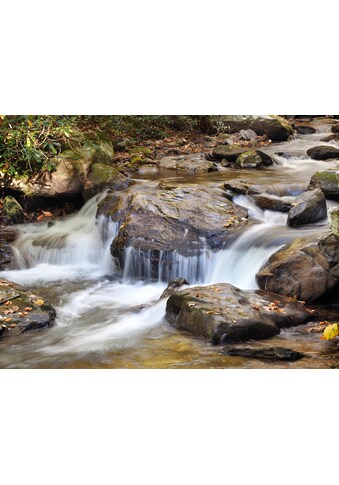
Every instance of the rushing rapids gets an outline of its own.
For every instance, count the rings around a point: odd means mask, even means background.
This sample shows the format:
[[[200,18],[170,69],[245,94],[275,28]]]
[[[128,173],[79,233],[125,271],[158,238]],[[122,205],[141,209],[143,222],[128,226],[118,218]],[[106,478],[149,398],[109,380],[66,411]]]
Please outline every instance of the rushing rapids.
[[[326,220],[300,228],[290,228],[286,225],[287,213],[260,209],[250,196],[239,195],[232,201],[247,210],[250,219],[257,222],[243,231],[235,240],[217,249],[210,248],[204,237],[200,237],[198,247],[187,256],[177,251],[159,251],[155,256],[153,251],[143,251],[132,245],[126,246],[120,263],[111,253],[111,245],[119,233],[120,223],[102,215],[97,216],[98,204],[108,196],[105,192],[88,201],[78,213],[55,222],[17,226],[19,235],[13,246],[18,269],[1,273],[4,277],[24,285],[30,285],[43,293],[55,305],[57,312],[57,326],[36,336],[24,335],[16,342],[0,342],[0,367],[91,367],[222,366],[235,366],[228,356],[216,356],[208,345],[183,335],[179,338],[164,321],[166,300],[158,300],[168,281],[178,277],[184,278],[194,285],[205,285],[226,282],[243,289],[256,289],[255,275],[270,255],[285,244],[301,236],[310,235],[328,228]],[[292,196],[302,191],[315,171],[336,167],[336,162],[316,162],[305,157],[305,150],[316,145],[323,134],[319,132],[313,135],[296,136],[292,141],[268,147],[267,151],[273,153],[278,164],[262,171],[248,172],[244,171],[244,175],[270,187],[270,192],[281,196],[281,185],[290,185]],[[220,178],[235,178],[235,173],[230,170],[223,173],[200,174],[193,178],[171,177],[171,184],[207,184],[212,188],[220,185]],[[330,201],[329,208],[337,204]]]

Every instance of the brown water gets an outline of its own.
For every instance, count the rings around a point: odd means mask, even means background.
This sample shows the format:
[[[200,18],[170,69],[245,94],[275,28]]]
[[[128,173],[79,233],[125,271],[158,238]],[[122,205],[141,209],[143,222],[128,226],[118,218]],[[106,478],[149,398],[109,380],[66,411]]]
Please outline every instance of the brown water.
[[[319,333],[307,333],[311,324],[284,330],[278,336],[266,341],[247,342],[238,346],[255,347],[285,346],[305,353],[306,357],[294,363],[268,362],[224,355],[222,349],[186,333],[173,329],[164,319],[165,302],[156,303],[167,283],[122,281],[120,275],[110,276],[115,272],[109,257],[109,246],[102,241],[95,220],[96,204],[91,204],[79,215],[55,228],[55,239],[49,252],[36,253],[32,241],[34,237],[46,237],[41,228],[23,228],[22,243],[17,248],[27,267],[16,271],[4,272],[3,276],[28,286],[56,306],[58,315],[56,327],[37,332],[24,334],[12,340],[8,338],[0,341],[0,367],[51,368],[327,368],[339,362],[339,353],[336,342],[321,342]],[[308,148],[319,144],[319,139],[330,129],[325,122],[316,126],[319,132],[314,135],[300,136],[291,141],[264,148],[269,153],[284,152],[284,156],[276,156],[278,165],[262,170],[249,170],[237,171],[229,169],[214,173],[193,175],[168,172],[138,177],[143,183],[136,190],[160,180],[167,183],[203,185],[212,191],[220,192],[224,181],[236,178],[267,185],[269,192],[281,193],[282,185],[298,192],[307,186],[314,171],[337,167],[337,162],[316,162],[308,159],[305,154]],[[244,288],[255,288],[254,277],[257,268],[281,245],[297,237],[327,229],[326,222],[295,230],[286,227],[286,215],[259,211],[250,199],[239,197],[236,202],[249,208],[251,215],[262,222],[247,231],[245,239],[240,237],[227,253],[213,255],[206,253],[208,274],[204,275],[206,284],[214,282],[230,282]],[[74,237],[61,250],[58,238],[61,233]],[[150,307],[138,313],[132,312],[131,308],[148,302]],[[339,312],[335,308],[330,316],[325,313],[321,318],[339,318]],[[114,236],[115,226],[104,229]],[[103,231],[104,221],[98,224]]]

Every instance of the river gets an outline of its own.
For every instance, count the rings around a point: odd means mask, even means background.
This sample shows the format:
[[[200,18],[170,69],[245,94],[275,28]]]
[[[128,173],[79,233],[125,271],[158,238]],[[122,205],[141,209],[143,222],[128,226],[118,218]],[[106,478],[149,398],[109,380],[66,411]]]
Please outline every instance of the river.
[[[57,222],[50,228],[44,223],[18,226],[19,237],[14,246],[17,263],[20,269],[1,272],[3,277],[29,287],[55,306],[58,315],[55,327],[32,333],[24,333],[14,339],[0,340],[0,367],[17,368],[204,368],[327,367],[336,360],[334,344],[320,341],[319,334],[305,334],[299,327],[283,330],[280,335],[264,342],[250,342],[250,346],[275,345],[290,346],[307,354],[306,358],[294,363],[265,363],[255,360],[223,355],[220,348],[171,327],[164,319],[166,301],[158,299],[172,277],[184,277],[194,284],[231,283],[243,289],[256,288],[255,274],[272,253],[295,238],[328,229],[327,221],[295,229],[286,226],[287,214],[259,209],[249,197],[237,196],[234,202],[247,208],[250,216],[261,221],[247,230],[226,249],[215,252],[204,248],[200,255],[187,258],[177,255],[174,274],[165,274],[161,265],[157,281],[148,281],[139,277],[140,256],[130,250],[123,275],[118,271],[110,254],[110,245],[119,228],[117,224],[96,216],[98,202],[106,196],[104,192],[91,200],[77,213]],[[318,141],[330,131],[330,125],[317,123],[317,133],[310,135],[297,135],[290,141],[265,147],[265,151],[275,157],[277,164],[265,169],[235,171],[231,169],[206,174],[192,175],[164,172],[157,175],[144,175],[139,177],[143,185],[163,181],[178,185],[203,185],[212,191],[221,191],[220,184],[227,180],[241,178],[269,186],[271,191],[281,195],[282,187],[288,185],[291,194],[302,193],[314,172],[338,167],[336,161],[320,162],[308,159],[306,152],[308,148],[324,143]],[[135,311],[138,305],[147,305],[143,310]],[[328,208],[335,206],[336,202],[328,201]]]

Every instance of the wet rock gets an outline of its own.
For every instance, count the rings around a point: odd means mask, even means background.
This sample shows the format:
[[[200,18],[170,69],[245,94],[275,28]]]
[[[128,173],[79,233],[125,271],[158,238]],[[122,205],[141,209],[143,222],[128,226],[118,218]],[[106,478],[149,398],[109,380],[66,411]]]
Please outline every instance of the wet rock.
[[[173,252],[177,252],[181,255],[196,255],[200,253],[203,246],[213,249],[221,248],[226,241],[232,240],[243,230],[252,223],[247,219],[247,210],[235,205],[220,194],[205,189],[192,186],[181,186],[177,187],[155,182],[154,183],[135,185],[122,192],[111,194],[100,203],[98,213],[110,216],[113,221],[119,221],[121,225],[118,235],[113,242],[111,250],[113,256],[118,258],[123,268],[127,255],[125,248],[131,247],[140,252],[140,259],[150,258],[152,262],[151,276],[158,275],[160,253],[162,254],[164,266],[171,267]]]
[[[178,291],[171,295],[167,302],[166,313],[166,319],[172,324],[195,335],[206,338],[216,344],[231,341],[242,341],[250,339],[265,339],[278,334],[282,328],[301,324],[316,318],[316,314],[308,311],[302,304],[269,292],[257,291],[244,291],[226,283],[216,285],[190,288]]]
[[[221,117],[222,121],[232,134],[241,130],[246,130],[250,129],[260,136],[265,134],[271,141],[286,141],[289,136],[293,134],[293,128],[284,118],[277,116],[264,116],[242,115],[225,115]]]
[[[339,133],[339,123],[338,123],[334,125],[333,124],[331,131],[334,133]]]
[[[23,222],[25,216],[24,215],[23,209],[19,203],[15,198],[11,196],[6,196],[3,202],[3,206],[1,212],[2,219],[5,223],[10,224],[18,224]]]
[[[100,163],[93,164],[84,184],[83,192],[82,192],[84,201],[90,200],[90,198],[106,189],[117,190],[123,190],[131,184],[131,180],[126,177],[113,167]]]
[[[180,288],[185,285],[190,285],[190,284],[186,279],[182,278],[177,278],[170,281],[167,287],[162,294],[160,298],[161,299],[166,298],[170,296],[176,291]]]
[[[319,146],[311,148],[307,150],[307,155],[311,158],[315,160],[322,160],[335,159],[339,158],[339,149],[331,146],[327,146],[323,145],[325,146]]]
[[[209,172],[218,170],[216,165],[212,161],[206,160],[205,155],[203,154],[195,154],[193,155],[167,156],[158,161],[158,168],[163,169],[202,173]]]
[[[326,142],[335,141],[339,140],[339,133],[333,133],[335,134],[328,135],[320,139],[321,142]]]
[[[245,195],[251,195],[260,194],[266,192],[266,187],[262,185],[252,184],[251,182],[235,179],[237,180],[230,180],[224,183],[224,187],[226,191],[230,191],[231,193]]]
[[[231,163],[235,163],[238,157],[242,154],[248,151],[248,149],[246,148],[241,147],[232,145],[223,145],[216,147],[213,151],[213,155],[216,160],[226,160]]]
[[[296,125],[295,128],[298,134],[304,135],[311,134],[312,134],[316,133],[316,129],[314,127],[306,125]]]
[[[339,239],[333,234],[328,233],[320,235],[297,239],[273,254],[256,275],[258,285],[261,289],[266,290],[305,301],[309,303],[328,293],[338,285],[339,277]]]
[[[289,212],[287,222],[288,225],[294,227],[305,224],[313,223],[326,218],[327,216],[327,209],[325,197],[321,189],[317,188],[312,191],[308,191],[296,197],[294,202]]]
[[[335,208],[330,211],[330,216],[329,227],[331,231],[335,236],[339,237],[339,208]]]
[[[235,164],[237,168],[244,168],[248,169],[255,168],[263,168],[261,167],[272,165],[273,161],[271,157],[265,153],[261,151],[250,150],[241,154],[237,159]]]
[[[16,335],[26,331],[47,327],[54,325],[56,313],[53,307],[49,304],[43,301],[40,297],[33,294],[28,290],[16,284],[4,279],[0,279],[0,325],[2,338]]]
[[[268,348],[227,348],[221,352],[227,355],[233,356],[237,356],[250,359],[256,359],[274,362],[275,361],[282,361],[293,362],[299,360],[305,356],[304,354],[287,348],[281,347],[270,347]]]
[[[260,156],[253,150],[252,151],[248,151],[241,154],[237,159],[235,164],[237,168],[243,168],[247,169],[256,168],[262,168],[263,166],[262,160]]]
[[[321,189],[324,194],[326,198],[333,199],[339,198],[339,181],[338,174],[333,169],[328,171],[316,172],[311,178],[309,186],[311,190],[317,187]]]
[[[283,197],[279,197],[275,195],[265,194],[260,194],[256,195],[252,195],[252,198],[255,202],[257,206],[264,210],[268,210],[284,212],[289,212],[295,199],[295,197],[287,196]]]
[[[0,227],[0,270],[4,270],[11,269],[13,265],[14,257],[12,252],[10,243],[14,241],[16,237],[16,231],[12,230],[7,227]]]

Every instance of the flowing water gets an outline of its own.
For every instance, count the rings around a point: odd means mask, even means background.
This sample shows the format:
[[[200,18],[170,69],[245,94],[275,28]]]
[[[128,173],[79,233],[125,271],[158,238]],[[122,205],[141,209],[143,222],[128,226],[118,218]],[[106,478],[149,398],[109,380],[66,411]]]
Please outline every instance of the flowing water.
[[[1,272],[2,276],[33,289],[56,307],[57,317],[56,327],[33,333],[24,333],[14,339],[0,340],[0,367],[151,368],[181,368],[266,367],[258,361],[222,355],[219,349],[199,339],[173,329],[164,319],[166,300],[158,300],[169,280],[176,277],[184,277],[192,284],[207,284],[227,282],[244,289],[256,288],[255,274],[272,253],[295,238],[327,230],[327,221],[296,229],[286,226],[287,214],[259,209],[250,197],[238,196],[233,201],[249,210],[249,216],[258,221],[227,247],[217,252],[210,250],[201,238],[201,249],[189,258],[174,252],[172,266],[165,265],[166,254],[160,254],[159,275],[151,280],[150,256],[132,248],[125,248],[125,264],[123,271],[110,255],[110,244],[119,231],[119,224],[102,217],[96,217],[98,203],[107,195],[102,193],[89,201],[77,214],[55,222],[18,226],[19,236],[13,248],[19,270]],[[290,194],[296,195],[304,190],[313,172],[337,167],[337,161],[317,162],[307,158],[306,149],[319,144],[320,138],[329,131],[329,125],[317,125],[317,134],[298,136],[288,142],[272,145],[264,149],[275,157],[277,164],[264,170],[242,170],[241,178],[265,185],[270,193],[286,196],[286,185]],[[319,335],[304,335],[297,326],[266,342],[252,342],[250,346],[283,345],[293,340],[293,348],[307,353],[308,357],[294,364],[269,364],[270,367],[326,367],[336,359],[333,344],[319,341]],[[157,178],[175,184],[202,184],[212,191],[220,191],[220,184],[228,179],[240,178],[239,171],[227,169],[221,172],[201,175],[174,175],[170,172],[159,174]],[[142,183],[150,183],[144,176]],[[329,207],[337,204],[329,202]]]

